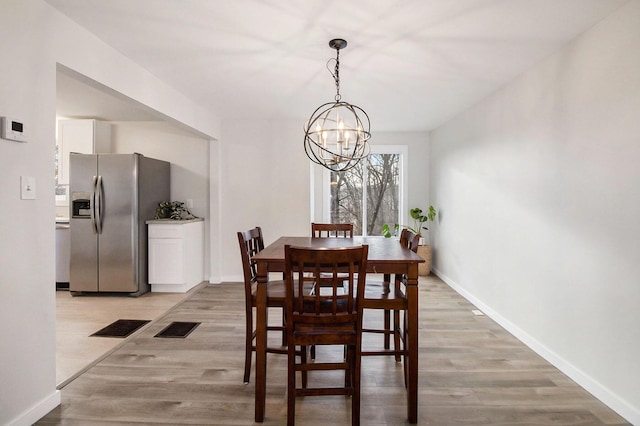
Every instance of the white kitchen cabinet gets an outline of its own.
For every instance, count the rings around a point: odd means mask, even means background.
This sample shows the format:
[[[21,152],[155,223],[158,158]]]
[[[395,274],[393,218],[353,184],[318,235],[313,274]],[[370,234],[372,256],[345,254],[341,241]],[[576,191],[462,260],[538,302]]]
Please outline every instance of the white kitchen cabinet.
[[[56,270],[56,288],[68,288],[70,269],[70,228],[68,219],[60,219],[56,218],[56,230],[55,237],[56,244],[55,248]]]
[[[111,125],[105,122],[91,119],[83,119],[81,120],[58,120],[58,142],[59,156],[58,160],[59,164],[58,185],[69,185],[69,154],[73,152],[86,154],[103,153],[112,153]]]
[[[169,220],[153,220],[147,221],[148,227],[148,278],[152,292],[185,292],[203,281],[204,271],[204,222],[202,218],[181,221]]]

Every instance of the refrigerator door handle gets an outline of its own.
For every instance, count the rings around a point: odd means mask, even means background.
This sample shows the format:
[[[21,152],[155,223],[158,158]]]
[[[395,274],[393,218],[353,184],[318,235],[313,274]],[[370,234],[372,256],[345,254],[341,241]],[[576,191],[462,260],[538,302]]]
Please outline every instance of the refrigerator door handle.
[[[90,217],[93,234],[97,234],[96,217],[95,211],[96,207],[96,194],[97,176],[93,176],[92,181],[92,193],[90,197]]]
[[[102,177],[100,174],[97,178],[96,189],[95,188],[96,200],[96,204],[95,208],[96,214],[96,218],[95,222],[98,235],[102,233],[103,215],[103,205],[102,207],[103,200],[102,196],[103,192],[102,181]]]

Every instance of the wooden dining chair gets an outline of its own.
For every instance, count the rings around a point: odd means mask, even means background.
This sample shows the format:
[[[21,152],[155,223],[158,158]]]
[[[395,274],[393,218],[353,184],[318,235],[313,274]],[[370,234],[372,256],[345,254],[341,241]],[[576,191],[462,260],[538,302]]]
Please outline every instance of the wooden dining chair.
[[[407,299],[403,287],[406,279],[405,275],[395,274],[392,286],[390,274],[385,274],[382,283],[368,282],[363,301],[363,309],[384,310],[384,324],[382,329],[364,328],[363,332],[383,334],[383,350],[362,350],[362,356],[376,356],[393,355],[398,363],[407,355],[406,348],[406,320],[401,322],[400,311],[404,312],[406,319]],[[420,236],[404,228],[400,237],[399,243],[413,252],[417,252]],[[390,339],[393,335],[393,349],[390,348]],[[393,325],[391,325],[391,312],[393,312]],[[405,364],[405,384],[406,382],[406,361]]]
[[[287,425],[295,425],[295,397],[300,396],[329,395],[348,395],[352,397],[352,425],[359,425],[360,417],[360,375],[362,324],[362,299],[364,295],[368,249],[367,245],[362,246],[328,249],[319,249],[285,246],[286,313],[287,317],[288,365],[287,398]],[[298,364],[294,349],[298,345],[303,347],[321,345],[338,345],[346,348],[346,356],[338,362],[322,362],[317,360],[309,363],[303,357]],[[302,372],[328,370],[345,370],[344,386],[328,387],[309,387],[303,382],[301,388],[296,385],[296,373]],[[301,286],[310,281],[315,284],[313,291],[307,296]],[[310,382],[313,376],[309,376]]]
[[[252,354],[256,349],[255,345],[256,331],[254,327],[253,311],[256,307],[257,275],[256,265],[252,257],[264,249],[264,242],[261,227],[257,227],[249,230],[237,232],[242,262],[244,278],[246,319],[244,381],[245,385],[249,383],[251,366]],[[269,280],[267,287],[267,308],[278,308],[282,310],[282,325],[267,325],[267,331],[280,331],[282,335],[282,347],[267,347],[267,353],[287,354],[286,341],[286,320],[284,311],[285,305],[285,285],[284,280]],[[311,291],[312,283],[307,283],[305,287],[307,294]],[[306,351],[299,350],[297,354],[304,358],[306,357]]]
[[[341,237],[348,238],[353,238],[353,223],[311,223],[312,237],[313,238]]]
[[[354,227],[352,223],[311,223],[311,232],[312,238],[353,238],[353,231]],[[311,346],[310,352],[311,359],[315,359],[315,346]]]

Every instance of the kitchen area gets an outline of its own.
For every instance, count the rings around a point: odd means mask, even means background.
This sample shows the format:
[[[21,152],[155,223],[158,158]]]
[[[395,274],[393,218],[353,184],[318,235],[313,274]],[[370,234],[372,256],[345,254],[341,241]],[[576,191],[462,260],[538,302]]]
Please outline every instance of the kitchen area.
[[[169,309],[188,296],[191,289],[205,281],[208,274],[208,243],[206,218],[209,214],[209,139],[157,117],[154,112],[120,98],[97,84],[93,85],[63,69],[57,72],[58,102],[56,157],[56,346],[56,381],[61,388],[122,343],[124,339],[91,337],[92,333],[120,318],[158,319]],[[171,245],[164,244],[156,251],[165,263],[181,266],[180,255],[184,251],[189,271],[188,283],[174,274],[155,288],[148,280],[148,221],[153,221],[158,202],[172,200],[184,201],[199,219],[195,221],[168,221],[172,224],[197,222],[196,241],[185,245],[174,238]],[[86,247],[77,249],[80,230],[86,235],[82,239],[96,240],[97,227],[104,227],[103,249],[108,247],[107,240],[111,238],[111,248],[106,250],[100,269],[107,273],[92,284],[78,274],[86,273],[86,260],[79,260],[93,250]],[[115,168],[109,181],[101,169],[86,170],[83,186],[74,186],[73,170],[80,170],[72,164],[87,160],[105,165],[113,160],[126,163],[125,168]],[[161,281],[166,266],[154,275]],[[195,245],[199,249],[194,252],[186,249]],[[101,201],[105,210],[95,209]],[[123,222],[113,222],[119,216]],[[98,176],[105,176],[99,183]],[[166,262],[167,257],[175,261]]]

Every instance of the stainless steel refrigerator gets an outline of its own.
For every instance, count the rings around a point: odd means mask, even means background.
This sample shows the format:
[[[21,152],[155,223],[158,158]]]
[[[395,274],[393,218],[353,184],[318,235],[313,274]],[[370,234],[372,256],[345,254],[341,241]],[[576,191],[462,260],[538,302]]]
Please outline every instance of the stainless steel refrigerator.
[[[149,291],[147,272],[147,231],[146,220],[153,219],[159,202],[170,200],[170,163],[146,157],[140,154],[81,154],[71,153],[70,158],[70,220],[71,242],[69,288],[73,295],[89,292],[104,292],[125,293],[134,297]]]

